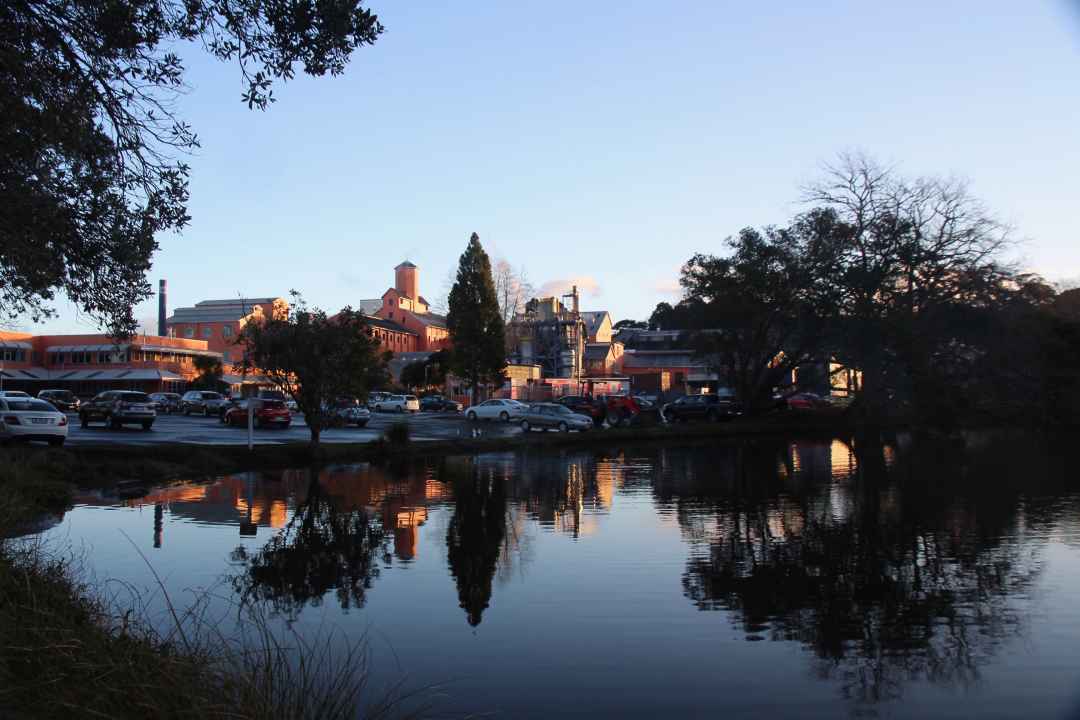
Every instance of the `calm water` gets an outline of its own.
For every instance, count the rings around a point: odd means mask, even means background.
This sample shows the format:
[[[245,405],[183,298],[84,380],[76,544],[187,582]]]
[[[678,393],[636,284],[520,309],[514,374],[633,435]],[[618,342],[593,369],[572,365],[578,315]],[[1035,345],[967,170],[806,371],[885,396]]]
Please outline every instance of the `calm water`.
[[[378,685],[405,678],[407,686],[442,685],[436,707],[447,714],[490,713],[497,717],[979,717],[1080,718],[1080,498],[1072,447],[974,437],[967,451],[917,452],[904,441],[864,449],[842,441],[754,442],[711,447],[485,454],[389,467],[364,465],[332,468],[314,477],[305,471],[233,475],[211,483],[169,487],[132,501],[87,496],[44,536],[55,546],[71,546],[119,599],[135,589],[158,611],[162,605],[140,550],[160,574],[174,601],[182,605],[209,588],[220,608],[246,604],[307,635],[332,629],[351,639],[367,633]],[[219,622],[229,624],[238,613],[222,611]]]

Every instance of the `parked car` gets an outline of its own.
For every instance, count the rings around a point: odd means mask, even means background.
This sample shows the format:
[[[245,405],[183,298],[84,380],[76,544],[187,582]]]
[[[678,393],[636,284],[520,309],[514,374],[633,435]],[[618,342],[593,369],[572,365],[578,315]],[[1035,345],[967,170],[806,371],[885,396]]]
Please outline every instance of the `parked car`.
[[[363,406],[349,406],[339,408],[335,413],[344,425],[354,425],[358,427],[365,427],[369,422],[372,412]]]
[[[54,446],[62,446],[68,435],[68,418],[52,405],[44,400],[26,397],[4,395],[0,397],[0,439],[5,442],[17,440],[26,441],[44,441]]]
[[[717,421],[733,418],[741,414],[741,408],[737,401],[729,397],[723,397],[713,394],[683,396],[664,406],[662,412],[665,420],[670,423],[685,422],[696,420]]]
[[[151,393],[149,397],[153,404],[156,412],[169,414],[180,411],[182,398],[180,394],[163,392],[161,393]]]
[[[33,397],[27,393],[23,391],[11,390],[6,391],[0,391],[0,397],[21,398],[25,399]]]
[[[81,426],[86,429],[92,421],[102,421],[111,429],[118,429],[125,424],[140,424],[145,431],[150,430],[156,418],[156,414],[149,396],[142,392],[132,391],[112,390],[100,393],[92,399],[82,404],[79,414]]]
[[[247,427],[248,419],[248,407],[252,404],[254,416],[254,425],[258,428],[265,428],[272,427],[286,429],[291,425],[291,415],[283,400],[253,398],[239,400],[234,403],[224,412],[223,419],[224,423],[231,426]]]
[[[612,394],[605,397],[605,408],[607,423],[613,427],[632,425],[652,425],[659,424],[661,420],[661,412],[654,404],[640,397],[622,394]]]
[[[485,420],[498,420],[504,422],[516,421],[523,417],[528,406],[518,401],[506,399],[490,399],[469,408],[466,415],[470,421]]]
[[[541,403],[527,406],[520,420],[520,427],[525,433],[535,428],[546,430],[550,428],[565,432],[572,430],[585,431],[594,428],[594,422],[591,416],[575,413],[565,406],[557,403]]]
[[[440,395],[432,395],[420,399],[420,408],[422,411],[439,412],[461,412],[463,408],[462,403],[446,398]]]
[[[376,391],[369,393],[367,401],[367,407],[371,410],[375,410],[377,405],[381,402],[387,401],[391,396],[389,392]]]
[[[77,413],[80,406],[80,401],[70,390],[56,389],[48,389],[38,392],[37,398],[45,401],[49,403],[62,413],[72,412]]]
[[[555,402],[566,407],[575,413],[588,416],[593,419],[594,424],[598,426],[602,425],[606,417],[606,408],[604,404],[589,397],[578,395],[569,395],[558,398]]]
[[[805,392],[801,392],[786,397],[786,407],[789,409],[806,410],[810,410],[828,407],[832,404],[826,399],[813,393]]]
[[[217,392],[209,391],[192,390],[187,392],[182,396],[180,410],[185,416],[194,413],[209,416],[219,416],[230,404],[229,400]]]
[[[412,413],[419,412],[420,408],[419,400],[413,395],[390,395],[386,399],[376,402],[374,409],[377,412],[397,412],[399,413],[408,412]]]

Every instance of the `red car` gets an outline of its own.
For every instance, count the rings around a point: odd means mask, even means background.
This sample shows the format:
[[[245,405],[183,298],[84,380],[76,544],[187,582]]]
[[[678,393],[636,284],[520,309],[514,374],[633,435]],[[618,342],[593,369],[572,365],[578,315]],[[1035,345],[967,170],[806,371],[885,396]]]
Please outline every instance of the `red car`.
[[[283,400],[267,399],[252,399],[248,400],[241,400],[228,409],[223,416],[223,423],[233,426],[247,427],[248,403],[254,403],[254,425],[258,428],[276,427],[284,429],[289,427],[291,423],[291,414]]]
[[[809,410],[816,409],[829,406],[829,403],[822,397],[812,393],[797,393],[786,398],[788,409]]]

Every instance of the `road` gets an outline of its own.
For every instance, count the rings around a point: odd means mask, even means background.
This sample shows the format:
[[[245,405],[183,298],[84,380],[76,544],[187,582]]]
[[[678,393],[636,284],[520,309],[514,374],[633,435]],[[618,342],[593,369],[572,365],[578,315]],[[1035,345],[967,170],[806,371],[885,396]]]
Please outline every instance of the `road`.
[[[150,431],[143,431],[137,424],[113,431],[97,423],[86,429],[80,427],[77,416],[69,414],[70,424],[67,445],[74,446],[111,444],[144,445],[175,443],[218,445],[243,445],[247,443],[247,429],[225,426],[215,417],[159,415]],[[369,442],[381,437],[386,430],[395,423],[404,421],[410,426],[410,439],[424,441],[477,437],[501,437],[521,433],[517,425],[494,422],[470,422],[460,415],[429,413],[402,415],[373,413],[366,428],[350,427],[324,430],[320,440],[325,443],[346,443]],[[311,436],[301,416],[295,414],[289,429],[255,429],[254,443],[267,445],[307,441]]]

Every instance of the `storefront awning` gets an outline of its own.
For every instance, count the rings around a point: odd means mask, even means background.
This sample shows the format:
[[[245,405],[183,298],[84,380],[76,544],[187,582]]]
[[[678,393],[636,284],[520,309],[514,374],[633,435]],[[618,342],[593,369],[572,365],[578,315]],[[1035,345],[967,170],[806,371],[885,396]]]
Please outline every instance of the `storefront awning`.
[[[32,349],[32,345],[28,342],[23,341],[7,340],[0,339],[0,348],[9,349],[19,349],[28,350]]]

